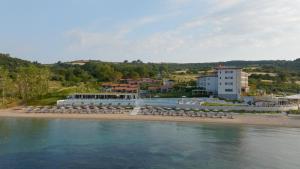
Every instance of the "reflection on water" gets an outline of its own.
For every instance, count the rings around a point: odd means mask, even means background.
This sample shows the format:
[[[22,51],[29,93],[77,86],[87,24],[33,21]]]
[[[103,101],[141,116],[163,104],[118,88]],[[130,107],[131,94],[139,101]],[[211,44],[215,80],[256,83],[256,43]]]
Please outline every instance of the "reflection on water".
[[[265,168],[284,169],[299,169],[300,163],[300,146],[299,142],[300,138],[300,129],[240,126],[218,125],[207,125],[191,124],[171,122],[128,122],[108,121],[104,122],[98,121],[58,120],[16,119],[11,118],[7,119],[0,119],[0,169],[21,168],[82,168],[86,169],[93,168],[107,168],[111,169],[128,168],[151,168],[160,169],[173,168],[177,169],[190,168],[199,168],[210,169],[214,168],[247,169]]]

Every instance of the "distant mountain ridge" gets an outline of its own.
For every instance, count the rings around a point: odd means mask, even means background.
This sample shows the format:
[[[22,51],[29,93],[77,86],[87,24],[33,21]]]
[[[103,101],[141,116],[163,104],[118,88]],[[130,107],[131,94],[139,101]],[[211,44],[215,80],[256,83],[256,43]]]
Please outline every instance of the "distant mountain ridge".
[[[294,72],[300,72],[300,58],[297,59],[292,61],[280,60],[270,60],[252,61],[248,61],[238,60],[222,62],[199,63],[190,63],[180,64],[174,63],[168,64],[170,69],[171,68],[178,69],[178,70],[187,68],[194,69],[208,67],[215,67],[219,65],[231,66],[242,67],[271,67],[289,71]]]
[[[8,54],[4,54],[0,53],[0,65],[3,66],[10,66],[23,65],[27,65],[32,64],[32,62],[25,60],[24,60],[17,58],[12,57]]]
[[[197,69],[215,67],[219,65],[231,66],[242,67],[271,67],[283,70],[294,72],[299,72],[300,74],[300,58],[297,59],[292,61],[280,60],[269,60],[251,61],[237,60],[221,62],[217,62],[197,63],[149,63],[152,64],[160,64],[167,65],[170,71],[172,71],[186,69],[196,70]],[[38,63],[12,57],[8,54],[1,54],[0,52],[0,66],[4,66],[8,68],[22,66],[27,66],[33,64],[38,64]],[[83,65],[90,62],[101,62],[103,61],[97,60],[73,60],[75,61],[65,62],[66,63],[67,63],[75,65]],[[126,64],[148,64],[134,61],[132,62],[126,62]],[[109,63],[122,64],[123,62],[102,62],[104,63]]]

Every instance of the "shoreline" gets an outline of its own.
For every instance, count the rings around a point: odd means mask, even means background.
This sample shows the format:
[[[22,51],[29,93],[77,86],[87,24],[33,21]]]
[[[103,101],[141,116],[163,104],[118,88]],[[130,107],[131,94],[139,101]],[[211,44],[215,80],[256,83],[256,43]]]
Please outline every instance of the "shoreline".
[[[116,114],[66,114],[44,113],[27,113],[23,110],[9,109],[0,110],[0,118],[28,118],[51,119],[72,119],[77,120],[75,119],[82,120],[102,120],[106,121],[108,120],[131,121],[144,121],[175,122],[198,123],[224,124],[243,125],[273,126],[281,127],[285,127],[300,128],[300,120],[300,116],[294,116],[299,117],[298,119],[294,119],[291,117],[284,116],[279,114],[242,114],[234,115],[234,119],[218,118],[203,118],[187,117],[165,116],[141,115]]]

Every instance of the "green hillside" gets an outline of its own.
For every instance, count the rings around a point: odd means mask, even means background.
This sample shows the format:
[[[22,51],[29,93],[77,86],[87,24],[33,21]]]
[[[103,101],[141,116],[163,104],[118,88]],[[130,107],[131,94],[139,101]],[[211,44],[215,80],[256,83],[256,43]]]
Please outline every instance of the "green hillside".
[[[215,67],[219,65],[231,66],[242,67],[257,67],[268,70],[283,70],[291,72],[295,72],[300,73],[300,58],[293,61],[277,60],[273,60],[253,61],[231,61],[221,62],[201,63],[187,63],[181,64],[171,63],[167,64],[170,70],[178,70],[187,69],[196,70],[208,68]]]
[[[195,86],[195,79],[199,74],[199,72],[204,73],[211,71],[213,67],[220,65],[243,67],[245,71],[250,72],[249,83],[251,91],[250,94],[253,95],[257,94],[257,91],[264,91],[269,94],[272,93],[277,94],[300,93],[300,59],[292,61],[277,60],[255,61],[233,61],[209,63],[185,63],[181,64],[173,63],[144,63],[139,60],[130,62],[126,61],[122,62],[86,61],[49,64],[45,65],[12,57],[8,54],[0,54],[0,78],[5,80],[1,82],[1,86],[4,85],[5,93],[5,103],[13,103],[17,101],[21,103],[40,104],[44,104],[49,103],[54,104],[58,98],[63,98],[67,95],[73,92],[87,92],[91,91],[96,92],[99,88],[99,83],[110,81],[117,81],[123,78],[131,78],[135,79],[147,77],[154,78],[169,78],[176,82],[173,93],[179,93],[177,89],[185,92],[187,96]],[[184,88],[190,86],[192,88]],[[2,87],[0,91],[2,94]]]
[[[0,53],[0,65],[3,66],[7,67],[12,66],[27,66],[31,64],[33,64],[29,61],[23,60],[18,58],[14,58],[12,57],[8,54],[4,54]]]

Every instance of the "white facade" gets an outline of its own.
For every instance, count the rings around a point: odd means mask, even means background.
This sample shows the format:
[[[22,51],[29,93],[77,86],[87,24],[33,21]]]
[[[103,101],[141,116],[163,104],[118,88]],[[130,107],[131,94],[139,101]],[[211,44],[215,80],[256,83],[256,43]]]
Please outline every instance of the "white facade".
[[[218,77],[215,75],[211,75],[213,76],[206,76],[198,78],[197,82],[197,86],[202,89],[206,91],[210,94],[215,95],[218,93],[218,84],[217,86],[218,81]]]
[[[203,88],[208,92],[211,93],[219,95],[217,96],[219,97],[227,99],[240,99],[240,98],[243,93],[247,93],[249,89],[248,84],[248,74],[244,72],[243,72],[241,68],[227,67],[218,67],[215,75],[211,76],[208,76],[200,77],[197,82],[198,82],[198,87]]]

